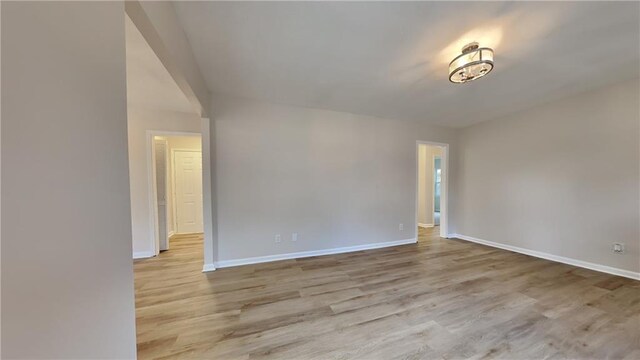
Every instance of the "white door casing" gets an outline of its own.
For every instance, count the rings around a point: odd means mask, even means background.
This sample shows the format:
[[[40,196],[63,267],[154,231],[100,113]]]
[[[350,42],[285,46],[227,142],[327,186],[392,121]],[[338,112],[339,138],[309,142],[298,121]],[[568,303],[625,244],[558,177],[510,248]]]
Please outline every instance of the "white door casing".
[[[198,151],[190,151],[176,150],[173,152],[174,158],[174,181],[176,229],[176,233],[199,233],[203,232],[203,204],[202,181],[202,153]]]
[[[168,168],[167,164],[168,160],[168,143],[166,139],[155,139],[154,144],[155,176],[156,202],[158,217],[158,226],[159,250],[169,250],[168,228],[167,207],[167,188]]]

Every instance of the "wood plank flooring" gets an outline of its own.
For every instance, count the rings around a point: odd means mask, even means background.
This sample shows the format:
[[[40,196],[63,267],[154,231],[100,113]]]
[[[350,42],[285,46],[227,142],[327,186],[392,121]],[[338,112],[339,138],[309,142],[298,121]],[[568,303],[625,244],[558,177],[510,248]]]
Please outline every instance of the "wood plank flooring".
[[[351,253],[222,269],[202,274],[202,236],[194,235],[173,238],[170,250],[155,258],[134,261],[138,348],[139,359],[446,359],[467,358],[540,359],[555,358],[590,359],[640,359],[640,282],[458,240],[440,239],[434,229],[420,229],[418,244]]]

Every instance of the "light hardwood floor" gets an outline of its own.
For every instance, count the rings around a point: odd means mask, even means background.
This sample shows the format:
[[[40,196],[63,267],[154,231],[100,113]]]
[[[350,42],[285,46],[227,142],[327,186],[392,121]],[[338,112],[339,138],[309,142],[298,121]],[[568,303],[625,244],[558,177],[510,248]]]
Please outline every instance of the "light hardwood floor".
[[[541,359],[545,358],[604,359],[640,359],[640,282],[458,240],[440,239],[434,229],[420,229],[420,243],[383,249],[222,269],[202,274],[202,236],[174,237],[170,250],[155,258],[135,261],[135,278],[138,348],[139,359],[165,358],[232,359],[438,359],[469,358]]]

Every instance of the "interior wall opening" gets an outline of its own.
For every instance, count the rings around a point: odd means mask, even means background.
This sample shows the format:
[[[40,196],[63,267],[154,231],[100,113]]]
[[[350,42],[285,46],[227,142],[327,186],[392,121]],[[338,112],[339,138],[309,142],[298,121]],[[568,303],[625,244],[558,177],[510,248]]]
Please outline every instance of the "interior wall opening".
[[[140,24],[134,22],[131,17],[125,15],[128,146],[132,236],[132,258],[137,259],[150,258],[158,255],[162,251],[172,248],[172,241],[177,235],[194,234],[192,244],[198,248],[194,271],[212,271],[215,258],[215,227],[213,221],[213,207],[211,166],[210,121],[197,111],[202,107],[195,105],[177,83],[174,75],[180,76],[179,71],[172,75],[142,34],[143,29],[148,34],[153,33],[153,29],[138,12],[136,7],[133,12]],[[192,161],[199,166],[193,170],[199,183],[188,187],[198,189],[198,197],[187,199],[188,194],[179,192],[188,186],[180,186],[181,176],[176,180],[173,173],[174,157],[179,165],[185,167],[185,162]],[[180,142],[185,146],[174,146],[173,142]],[[189,144],[197,139],[198,145]],[[197,149],[197,154],[189,152]],[[179,188],[174,189],[175,182]]]
[[[418,238],[420,238],[420,234],[432,233],[442,237],[447,237],[448,231],[447,226],[446,201],[447,197],[446,174],[446,164],[448,153],[448,145],[425,142],[418,142],[417,147],[417,166],[416,213],[416,219]]]
[[[153,205],[155,214],[156,254],[170,249],[172,240],[179,240],[188,235],[193,238],[202,240],[203,230],[202,144],[201,136],[162,136],[154,135],[152,144],[153,164],[153,183],[154,201]]]

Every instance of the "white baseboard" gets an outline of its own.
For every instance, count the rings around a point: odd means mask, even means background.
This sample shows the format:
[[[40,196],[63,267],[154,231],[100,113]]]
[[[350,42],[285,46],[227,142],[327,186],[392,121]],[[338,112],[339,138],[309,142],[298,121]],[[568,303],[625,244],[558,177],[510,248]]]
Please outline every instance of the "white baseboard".
[[[167,238],[171,239],[170,238],[175,235],[175,231],[170,231],[169,233],[168,231]]]
[[[428,224],[422,223],[418,223],[418,226],[421,227],[426,228],[430,228],[434,227],[434,224]]]
[[[309,257],[336,254],[352,252],[357,251],[377,249],[382,248],[409,244],[413,244],[417,242],[416,238],[407,239],[387,242],[367,244],[354,246],[310,251],[272,255],[239,259],[218,261],[215,265],[215,268],[222,268],[245,265],[292,259]]]
[[[172,236],[175,235],[192,235],[203,234],[203,232],[184,232],[180,233],[176,231],[174,231],[173,233],[172,231]]]
[[[215,271],[216,269],[215,265],[212,263],[208,264],[204,264],[202,272],[208,272]]]
[[[156,254],[152,251],[144,251],[140,252],[133,252],[133,259],[137,259],[154,257],[155,255]]]
[[[527,255],[553,261],[597,271],[629,278],[637,280],[640,280],[640,273],[608,266],[560,256],[547,253],[518,247],[494,242],[459,234],[451,234],[450,237],[481,244]]]

